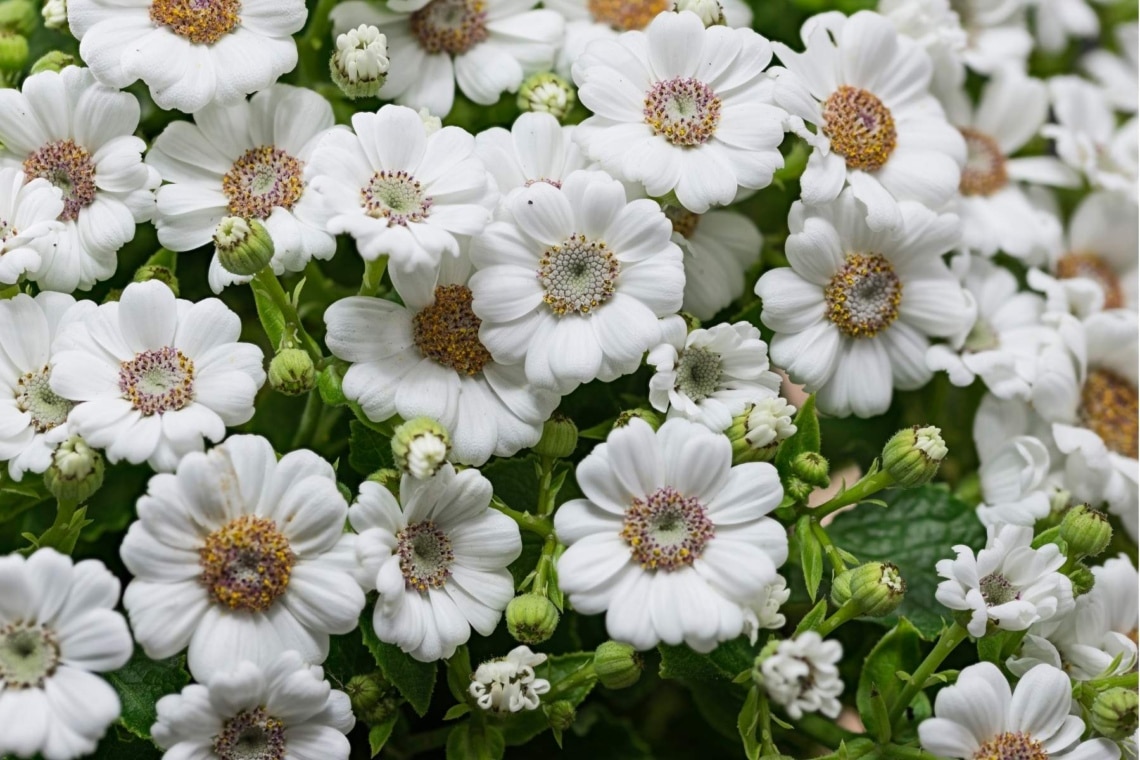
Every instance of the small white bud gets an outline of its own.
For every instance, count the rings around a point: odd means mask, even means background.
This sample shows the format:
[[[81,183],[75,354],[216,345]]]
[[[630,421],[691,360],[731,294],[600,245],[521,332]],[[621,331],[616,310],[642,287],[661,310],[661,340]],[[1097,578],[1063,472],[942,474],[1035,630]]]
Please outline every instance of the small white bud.
[[[375,26],[363,24],[338,36],[336,40],[336,48],[330,61],[330,71],[334,82],[349,98],[374,97],[385,82],[390,63],[388,56],[387,39]]]
[[[442,122],[441,117],[433,116],[425,106],[419,109],[418,113],[424,125],[426,133],[429,135],[442,129]]]
[[[67,0],[46,0],[42,10],[42,15],[45,27],[49,29],[59,29],[67,26]]]
[[[575,90],[569,82],[553,73],[541,72],[533,75],[522,83],[516,103],[521,111],[548,112],[560,121],[566,117],[576,102]]]
[[[706,27],[726,24],[722,6],[718,0],[676,0],[674,10],[679,13],[685,11],[689,11],[695,13]]]
[[[777,397],[761,400],[755,403],[747,418],[745,439],[754,448],[761,449],[784,440],[796,432],[796,427],[792,421],[797,410],[783,398]]]

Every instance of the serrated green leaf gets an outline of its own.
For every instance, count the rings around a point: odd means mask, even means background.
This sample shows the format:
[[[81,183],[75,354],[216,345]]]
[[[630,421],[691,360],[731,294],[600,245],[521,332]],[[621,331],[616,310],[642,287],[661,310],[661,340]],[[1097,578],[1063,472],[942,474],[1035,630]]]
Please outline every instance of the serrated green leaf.
[[[500,760],[505,752],[505,743],[502,732],[496,727],[480,722],[468,721],[456,726],[450,733],[446,745],[446,760]]]
[[[507,506],[519,511],[534,512],[538,504],[539,490],[539,482],[535,469],[539,460],[532,453],[526,456],[509,459],[496,459],[482,468],[481,472],[492,484],[494,494]]]
[[[136,649],[131,659],[123,668],[107,674],[106,678],[119,695],[122,706],[120,722],[131,733],[143,739],[150,739],[150,730],[157,718],[156,703],[161,697],[180,691],[191,679],[184,666],[184,657],[178,656],[162,660],[150,660],[141,649]]]
[[[812,530],[812,522],[813,518],[809,515],[804,515],[797,520],[795,527],[795,535],[800,551],[800,561],[804,576],[807,591],[812,603],[816,601],[818,591],[823,575],[823,548],[819,540]]]
[[[922,635],[905,617],[878,642],[865,659],[857,688],[856,703],[864,723],[870,734],[875,735],[888,730],[889,726],[879,725],[880,716],[873,703],[873,695],[877,694],[885,704],[892,704],[902,689],[902,683],[896,676],[897,671],[912,672],[923,660]]]
[[[398,711],[395,711],[381,723],[370,727],[368,736],[371,755],[373,758],[379,755],[391,735],[399,717]]]
[[[395,687],[421,717],[425,715],[429,708],[436,681],[437,664],[416,661],[397,647],[379,640],[372,626],[371,614],[367,609],[359,622],[364,643],[385,676]]]
[[[350,429],[349,444],[350,449],[349,458],[349,464],[355,472],[366,477],[380,469],[393,467],[390,438],[386,437],[357,420],[352,420],[349,424]]]

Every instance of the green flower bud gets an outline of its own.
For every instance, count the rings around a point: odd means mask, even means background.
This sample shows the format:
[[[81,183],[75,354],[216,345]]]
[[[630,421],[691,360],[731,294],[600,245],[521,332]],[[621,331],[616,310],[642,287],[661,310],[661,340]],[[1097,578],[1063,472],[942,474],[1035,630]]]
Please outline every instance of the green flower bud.
[[[674,10],[679,13],[685,11],[690,11],[696,14],[707,27],[726,24],[723,8],[717,0],[676,0]]]
[[[797,409],[782,398],[776,397],[761,400],[746,407],[743,413],[733,418],[732,424],[726,432],[732,445],[734,464],[757,461],[769,461],[774,458],[782,441],[795,434],[796,427],[793,421]]]
[[[637,683],[641,676],[643,665],[642,659],[632,646],[614,641],[606,641],[596,649],[594,657],[594,669],[600,683],[608,689],[622,689],[630,687]]]
[[[1138,727],[1138,694],[1136,690],[1122,687],[1114,687],[1101,692],[1096,696],[1090,709],[1090,723],[1094,731],[1114,741],[1119,741],[1130,738],[1134,735]]]
[[[58,446],[52,456],[52,464],[44,474],[44,482],[48,489],[58,500],[69,501],[79,504],[88,500],[102,485],[105,467],[102,455],[87,445],[81,437],[73,436]]]
[[[830,484],[828,460],[819,453],[811,452],[802,452],[793,459],[791,467],[794,474],[803,481],[819,488],[825,488]]]
[[[564,731],[569,729],[573,724],[576,717],[576,712],[572,703],[565,700],[560,700],[544,707],[545,712],[551,728],[558,731]]]
[[[394,495],[398,496],[400,483],[402,475],[400,471],[392,468],[382,468],[369,475],[366,480],[378,483],[387,489]]]
[[[7,72],[18,72],[22,70],[28,60],[29,50],[27,39],[18,33],[0,30],[0,71]]]
[[[637,408],[621,412],[615,420],[612,429],[616,429],[627,426],[632,419],[637,418],[644,420],[655,430],[659,428],[663,421],[660,415],[656,412],[652,410],[643,408]]]
[[[75,57],[67,53],[57,50],[53,50],[40,57],[31,67],[30,74],[32,75],[46,71],[59,72],[68,66],[75,65],[76,61]]]
[[[220,264],[232,274],[245,277],[255,275],[269,264],[274,254],[274,244],[262,222],[256,219],[246,220],[233,216],[223,218],[219,224],[214,235],[214,239]]]
[[[1095,583],[1095,577],[1089,568],[1082,563],[1077,563],[1066,575],[1070,580],[1075,597],[1084,595],[1092,589]]]
[[[171,290],[175,296],[179,296],[179,281],[173,271],[166,267],[157,265],[142,265],[136,272],[133,278],[133,282],[143,282],[151,280],[157,280],[167,285]]]
[[[572,454],[577,445],[578,437],[578,428],[570,418],[560,413],[555,412],[544,424],[541,437],[538,443],[533,447],[533,451],[540,456],[554,458],[564,458]]]
[[[941,463],[948,451],[937,427],[929,426],[923,427],[916,426],[899,431],[891,438],[884,448],[882,458],[883,468],[894,477],[898,484],[904,487],[915,487],[929,482],[936,474]]]
[[[375,726],[384,723],[400,708],[401,700],[390,694],[382,697],[376,705],[361,716],[364,722],[371,726]]]
[[[815,489],[811,484],[805,482],[794,475],[790,475],[786,480],[784,484],[786,494],[790,496],[797,502],[806,502]]]
[[[865,616],[883,617],[892,613],[902,603],[906,590],[906,582],[902,577],[897,566],[892,563],[870,562],[852,570],[850,576],[850,597]]]
[[[517,99],[517,106],[521,111],[542,112],[549,113],[559,121],[564,120],[576,103],[576,92],[570,82],[551,72],[541,72],[532,75],[522,83]]]
[[[427,479],[436,473],[446,460],[450,450],[451,441],[447,430],[436,420],[426,417],[418,417],[403,423],[397,428],[391,441],[393,456],[397,468],[419,480]]]
[[[847,570],[833,577],[830,595],[830,599],[833,605],[837,607],[843,606],[852,596],[852,590],[851,586],[852,570]]]
[[[528,593],[514,597],[506,608],[506,618],[508,631],[518,642],[529,645],[539,644],[549,639],[555,631],[559,622],[559,613],[555,605],[544,594]]]
[[[1067,511],[1072,504],[1072,497],[1071,493],[1063,488],[1055,487],[1052,491],[1049,498],[1050,510],[1050,515],[1061,515]]]
[[[1060,537],[1066,542],[1071,555],[1086,556],[1097,556],[1106,549],[1112,537],[1112,529],[1105,513],[1092,508],[1086,504],[1080,504],[1068,510],[1065,514],[1060,525]]]
[[[117,302],[119,301],[122,293],[122,290],[118,288],[110,288],[100,303],[103,304]]]
[[[269,364],[268,379],[272,388],[283,395],[294,396],[306,393],[315,388],[316,374],[314,363],[307,351],[297,348],[286,348],[277,352]]]
[[[388,692],[388,683],[383,674],[378,671],[374,673],[353,676],[345,686],[344,691],[349,697],[354,714],[361,718],[378,705]]]
[[[36,4],[28,0],[3,0],[0,4],[0,29],[16,33],[25,36],[31,35],[35,30],[39,22],[39,11]]]
[[[351,29],[337,37],[333,54],[330,59],[330,72],[332,80],[349,99],[376,97],[385,82],[390,65],[386,36],[380,32],[376,26],[362,24],[355,29]]]

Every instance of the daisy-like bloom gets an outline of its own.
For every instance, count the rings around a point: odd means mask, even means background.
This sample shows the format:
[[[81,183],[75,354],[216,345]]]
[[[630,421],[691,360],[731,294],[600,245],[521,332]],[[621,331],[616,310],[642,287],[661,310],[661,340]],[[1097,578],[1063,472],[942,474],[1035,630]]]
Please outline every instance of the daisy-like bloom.
[[[347,760],[351,748],[346,735],[356,725],[349,698],[344,692],[331,688],[320,667],[307,664],[297,651],[288,651],[263,666],[244,660],[231,670],[219,673],[209,680],[208,685],[190,684],[181,693],[164,696],[157,702],[157,721],[151,730],[155,742],[166,751],[164,758],[216,758],[220,760],[283,760],[287,757]]]
[[[306,663],[322,663],[328,653],[330,633],[343,634],[355,629],[365,598],[355,579],[355,535],[343,532],[349,507],[338,489],[332,466],[309,450],[292,451],[278,460],[270,443],[260,436],[238,435],[209,451],[185,455],[175,473],[152,476],[147,493],[137,501],[138,520],[130,526],[119,553],[133,576],[123,599],[137,641],[151,659],[166,658],[186,649],[190,673],[205,684],[216,674],[231,672],[244,660],[266,667],[276,663],[284,652],[296,649]]]
[[[1138,123],[1135,117],[1117,128],[1115,115],[1105,93],[1097,85],[1075,76],[1059,76],[1049,81],[1055,124],[1046,124],[1040,133],[1053,140],[1058,157],[1072,168],[1084,175],[1093,187],[1125,194],[1135,202],[1137,198]]]
[[[1073,37],[1087,42],[1098,36],[1100,31],[1100,24],[1096,13],[1086,0],[1036,0],[1032,3],[1034,28],[1038,47],[1045,53],[1055,55],[1063,52]]]
[[[225,428],[247,422],[254,414],[254,397],[266,379],[261,348],[251,343],[238,343],[242,320],[219,300],[211,298],[194,303],[176,298],[168,286],[158,281],[128,284],[118,301],[87,309],[81,320],[74,320],[60,334],[53,351],[50,389],[60,397],[77,404],[68,417],[70,431],[83,437],[92,446],[105,449],[109,461],[147,462],[157,471],[173,471],[184,454],[203,450],[205,438],[217,443],[225,436]]]
[[[1140,89],[1140,28],[1135,21],[1121,24],[1112,29],[1118,55],[1104,48],[1097,48],[1085,54],[1080,61],[1080,68],[1101,86],[1110,103],[1118,110],[1127,113],[1136,113],[1138,108],[1138,93]]]
[[[18,553],[0,558],[0,588],[5,589],[0,611],[0,726],[0,753],[26,758],[38,755],[48,760],[68,760],[89,755],[121,711],[117,692],[94,673],[114,671],[125,665],[133,652],[132,637],[121,614],[114,610],[120,596],[120,581],[98,560],[87,560],[74,564],[70,558],[51,549],[40,549],[26,559]]]
[[[760,675],[763,686],[774,703],[781,705],[792,719],[801,719],[804,714],[817,712],[834,719],[839,715],[842,707],[838,699],[844,688],[837,666],[842,657],[842,645],[836,640],[823,640],[816,631],[806,631],[794,639],[780,641],[776,648],[760,665]]]
[[[551,685],[547,679],[536,678],[534,668],[546,661],[547,655],[533,652],[524,644],[515,648],[503,658],[488,661],[481,663],[472,676],[469,692],[480,708],[497,713],[512,713],[537,709],[540,704],[540,696],[550,691]]]
[[[1032,549],[1033,527],[1004,525],[990,528],[986,547],[976,553],[966,545],[954,546],[957,558],[940,560],[936,566],[939,576],[945,579],[937,587],[936,600],[951,610],[970,612],[968,631],[974,638],[983,636],[991,619],[1002,630],[1020,631],[1039,621],[1068,613],[1074,604],[1071,582],[1058,571],[1066,559],[1056,544],[1047,544],[1039,549]]]
[[[475,139],[462,128],[451,126],[429,132],[418,112],[404,106],[386,105],[376,113],[356,113],[351,120],[355,132],[334,129],[322,140],[308,165],[306,176],[328,207],[328,231],[335,234],[347,233],[355,238],[359,252],[367,262],[387,254],[396,267],[405,271],[438,267],[442,256],[459,257],[461,237],[480,233],[488,221],[498,197],[494,184],[475,152]]]
[[[708,653],[720,642],[739,636],[745,629],[744,606],[751,606],[778,579],[777,570],[788,557],[787,535],[779,523],[767,516],[784,496],[774,467],[758,462],[733,466],[729,439],[685,418],[668,420],[657,431],[637,417],[614,431],[577,466],[577,480],[586,498],[565,502],[555,514],[555,530],[567,548],[557,562],[559,584],[577,611],[584,614],[605,613],[609,637],[644,650],[663,642]]]
[[[781,629],[786,623],[786,617],[778,610],[789,600],[791,591],[787,586],[786,581],[782,576],[778,576],[775,582],[767,586],[754,600],[744,607],[744,634],[748,636],[751,644],[755,645],[761,630],[768,629]]]
[[[1072,687],[1068,676],[1061,670],[1043,664],[1026,673],[1012,693],[1007,679],[993,663],[983,662],[962,669],[955,684],[941,690],[935,699],[934,716],[918,724],[919,738],[924,749],[936,756],[961,760],[987,760],[991,758],[1015,758],[1027,760],[1116,760],[1120,755],[1118,748],[1106,739],[1081,742],[1085,722],[1070,713]]]
[[[156,226],[161,244],[172,251],[188,251],[212,242],[219,223],[224,217],[261,220],[274,243],[272,266],[276,274],[301,271],[312,258],[329,259],[336,251],[335,239],[326,230],[329,214],[315,193],[308,192],[303,173],[319,141],[332,129],[335,120],[328,100],[310,90],[279,84],[255,95],[252,99],[229,106],[212,105],[195,114],[194,122],[173,121],[156,139],[145,161],[157,169],[168,184],[158,189]],[[226,285],[247,282],[252,278],[235,275],[222,268],[216,250],[209,269],[209,283],[216,294]]]
[[[717,432],[727,429],[735,416],[741,414],[750,404],[779,395],[781,377],[769,369],[766,344],[760,338],[760,330],[744,321],[733,324],[721,323],[707,329],[696,329],[686,335],[683,328],[670,331],[669,340],[650,351],[646,361],[657,369],[650,381],[649,399],[653,407],[673,417],[683,417],[700,423]]]
[[[682,308],[702,320],[708,320],[743,294],[745,285],[744,273],[759,257],[763,241],[761,234],[752,220],[743,214],[726,210],[716,210],[703,214],[696,214],[680,206],[666,205],[664,210],[673,227],[673,240],[684,253],[685,287]]]
[[[662,318],[675,314],[681,306],[684,277],[681,250],[670,240],[671,226],[655,201],[640,199],[627,203],[624,186],[603,172],[581,171],[573,173],[558,186],[539,182],[508,197],[502,217],[471,243],[470,255],[477,272],[471,277],[472,307],[482,322],[478,338],[497,362],[524,367],[528,382],[566,394],[579,384],[599,378],[607,382],[638,369],[644,352],[662,340]]]
[[[914,200],[934,210],[942,207],[956,192],[967,154],[963,137],[947,122],[941,107],[929,92],[933,64],[915,41],[899,35],[890,21],[873,12],[859,12],[848,18],[836,12],[817,15],[806,21],[800,33],[806,50],[798,54],[778,42],[772,45],[786,69],[777,70],[775,98],[793,116],[793,127],[814,148],[801,180],[801,200],[810,206],[833,201],[848,184],[863,205],[871,229],[898,228],[904,221],[899,201]]]
[[[69,295],[44,291],[34,298],[22,293],[8,300],[0,300],[0,461],[7,461],[9,475],[15,480],[21,480],[25,472],[42,473],[51,465],[52,451],[72,435],[67,420],[75,404],[57,395],[50,387],[52,348],[53,339],[87,311],[75,307],[75,300]]]
[[[304,0],[68,0],[68,18],[72,34],[80,41],[80,55],[100,82],[119,90],[140,79],[149,87],[151,96],[159,108],[194,113],[211,104],[233,105],[247,95],[265,89],[296,66],[298,55],[292,35],[302,29],[308,14]]]
[[[506,196],[516,189],[540,182],[561,186],[562,181],[574,171],[587,168],[589,161],[585,158],[572,138],[574,126],[562,126],[552,114],[541,112],[526,112],[517,118],[509,131],[498,126],[483,131],[476,135],[476,152],[494,179],[501,194]]]
[[[71,292],[77,288],[85,290],[115,274],[118,249],[134,238],[136,224],[150,220],[154,212],[154,190],[160,182],[158,172],[141,162],[145,143],[135,135],[141,109],[135,96],[96,83],[88,69],[71,66],[58,73],[49,71],[30,76],[23,82],[21,90],[0,89],[0,160],[11,159],[21,164],[27,181],[42,177],[61,190],[64,204],[58,219],[63,225],[40,250],[41,264],[27,276],[45,289]]]
[[[968,36],[955,9],[966,4],[960,1],[952,4],[949,0],[879,0],[877,11],[892,22],[899,34],[912,39],[920,45],[930,57],[933,65],[931,89],[936,94],[951,92],[961,86],[965,79],[965,58]]]
[[[480,338],[480,319],[472,310],[472,290],[467,283],[471,265],[464,259],[442,261],[438,277],[417,274],[405,277],[391,271],[404,306],[380,298],[354,297],[339,300],[326,310],[327,342],[334,355],[352,363],[343,380],[343,392],[360,405],[370,420],[381,422],[397,414],[406,421],[424,415],[437,421],[451,434],[453,461],[481,466],[493,454],[507,457],[538,442],[544,422],[560,401],[557,393],[533,388],[527,383],[522,365],[509,366],[496,361]]]
[[[521,554],[522,545],[518,526],[509,517],[491,508],[492,484],[474,468],[458,472],[447,463],[427,481],[405,475],[400,482],[400,501],[378,483],[363,482],[358,499],[349,510],[349,520],[359,535],[357,545],[358,577],[366,589],[376,589],[380,595],[373,612],[373,623],[380,640],[397,645],[417,660],[429,662],[449,657],[470,638],[472,628],[482,636],[490,636],[514,594],[514,584],[507,566]]]
[[[614,39],[593,41],[572,66],[580,101],[595,114],[576,128],[575,137],[586,154],[619,179],[643,183],[649,195],[659,197],[673,191],[683,208],[702,214],[712,206],[729,204],[741,189],[759,189],[770,184],[774,171],[784,165],[778,146],[783,141],[785,112],[770,104],[772,84],[764,70],[772,57],[769,41],[750,30],[716,26],[706,29],[697,14],[689,12],[659,14],[644,31],[628,32]]]
[[[28,179],[22,171],[13,167],[0,168],[0,285],[13,285],[26,273],[33,276],[40,267],[44,249],[49,248],[55,232],[61,231],[63,224],[57,221],[64,208],[61,190],[43,178]]]
[[[848,189],[833,203],[812,207],[794,203],[789,216],[790,235],[784,247],[791,266],[767,271],[756,284],[756,293],[763,299],[762,321],[776,333],[769,350],[774,363],[817,396],[819,407],[830,414],[868,417],[885,412],[891,402],[892,388],[916,389],[928,382],[932,374],[925,361],[930,336],[949,337],[961,334],[974,321],[974,304],[940,257],[958,241],[960,223],[953,214],[937,214],[913,201],[897,204],[902,221],[897,228],[873,231],[853,190]]]
[[[352,0],[338,4],[330,16],[337,33],[366,24],[375,26],[387,36],[389,55],[392,65],[378,97],[417,109],[424,108],[443,118],[452,110],[456,85],[467,98],[481,105],[494,105],[504,92],[517,92],[526,76],[551,69],[566,26],[562,16],[552,10],[536,10],[537,0],[432,0],[410,14],[376,3]]]
[[[1049,450],[1041,440],[1033,436],[1021,435],[998,442],[996,451],[986,453],[978,472],[984,503],[978,507],[978,518],[989,527],[1010,524],[1030,527],[1050,513],[1050,500],[1044,486],[1050,472],[1051,458]]]

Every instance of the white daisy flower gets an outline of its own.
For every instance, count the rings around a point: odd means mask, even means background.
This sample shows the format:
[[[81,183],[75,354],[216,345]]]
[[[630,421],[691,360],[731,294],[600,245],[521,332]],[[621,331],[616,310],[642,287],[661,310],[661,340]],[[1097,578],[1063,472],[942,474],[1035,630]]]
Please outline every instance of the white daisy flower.
[[[1027,16],[1028,3],[1023,0],[954,0],[952,5],[966,34],[966,47],[963,57],[968,68],[984,75],[991,75],[1002,70],[1026,71],[1028,58],[1034,47],[1034,40],[1028,29]]]
[[[1129,641],[1136,647],[1137,629],[1140,624],[1140,576],[1127,555],[1122,553],[1116,557],[1107,559],[1102,566],[1091,568],[1096,581],[1091,594],[1102,603],[1106,614],[1107,630]]]
[[[134,238],[136,224],[150,220],[154,212],[154,190],[160,182],[158,172],[141,162],[145,143],[133,134],[139,123],[140,106],[135,96],[96,83],[88,69],[71,66],[59,73],[46,71],[24,79],[21,90],[0,89],[0,157],[20,162],[27,179],[45,178],[63,191],[62,229],[52,234],[51,244],[42,246],[40,266],[27,276],[45,289],[71,292],[77,288],[85,290],[115,274],[118,249]]]
[[[378,97],[444,117],[452,110],[456,85],[467,98],[480,105],[494,105],[504,92],[516,93],[527,75],[550,70],[565,27],[563,18],[553,10],[536,10],[537,0],[432,0],[410,14],[399,9],[356,0],[338,4],[331,15],[335,31],[342,32],[363,24],[374,25],[387,36],[391,67]]]
[[[471,265],[464,259],[443,261],[438,277],[417,274],[404,277],[391,272],[404,306],[380,298],[352,297],[335,302],[325,312],[328,346],[335,356],[353,363],[342,380],[345,396],[360,404],[368,418],[379,423],[397,414],[406,421],[422,415],[435,419],[451,434],[453,461],[481,466],[491,455],[510,456],[538,442],[543,424],[560,400],[559,394],[534,388],[526,382],[522,365],[507,366],[494,360],[480,337],[480,320],[472,310],[472,292],[467,282]]]
[[[929,92],[933,63],[914,40],[899,36],[891,22],[876,13],[861,11],[848,18],[835,11],[811,17],[800,30],[806,51],[796,54],[780,42],[772,45],[786,69],[776,70],[775,101],[791,113],[796,131],[814,148],[800,182],[802,202],[811,206],[833,201],[848,184],[863,205],[872,230],[898,227],[904,220],[899,201],[914,200],[934,210],[942,207],[956,192],[966,157],[965,140],[947,121],[940,105]]]
[[[448,463],[427,481],[404,476],[400,484],[400,501],[378,483],[363,482],[358,499],[349,510],[349,520],[359,535],[357,544],[358,576],[366,589],[376,589],[380,594],[373,613],[373,623],[380,640],[397,645],[417,660],[429,662],[449,657],[470,638],[472,628],[482,636],[490,636],[514,594],[514,583],[507,567],[523,550],[518,527],[512,519],[490,507],[492,484],[473,468],[458,472]]]
[[[53,349],[50,387],[55,394],[77,404],[68,417],[70,432],[81,435],[91,446],[105,449],[109,461],[147,462],[157,471],[173,471],[184,454],[203,450],[205,438],[217,443],[225,436],[225,427],[244,424],[254,415],[254,397],[266,379],[261,349],[252,343],[238,343],[242,320],[219,300],[211,298],[194,303],[176,298],[167,285],[157,281],[128,284],[118,301],[92,308],[60,334]]]
[[[750,644],[755,645],[761,630],[770,629],[781,629],[786,623],[786,618],[779,610],[790,598],[791,590],[787,587],[786,580],[781,576],[777,576],[776,581],[768,586],[751,602],[744,606],[744,634],[749,637]]]
[[[1140,26],[1135,21],[1119,24],[1112,30],[1117,50],[1117,55],[1105,48],[1097,48],[1085,54],[1080,61],[1080,68],[1103,88],[1109,101],[1117,110],[1127,113],[1137,113],[1140,88]]]
[[[42,473],[51,465],[52,451],[71,436],[67,417],[76,404],[57,395],[50,387],[52,348],[53,339],[71,323],[90,313],[81,307],[75,308],[75,300],[69,295],[43,291],[34,298],[22,293],[8,300],[0,300],[0,461],[7,461],[9,474],[13,480],[21,480],[25,472]]]
[[[303,173],[320,139],[334,126],[332,107],[325,98],[310,90],[279,84],[256,94],[252,99],[229,106],[212,105],[195,114],[193,122],[173,121],[156,139],[145,161],[157,169],[168,184],[158,189],[156,224],[160,243],[169,250],[189,251],[211,243],[220,221],[226,217],[262,220],[275,246],[271,265],[276,274],[301,271],[312,258],[328,259],[336,252],[335,238],[325,231],[329,214],[315,193],[308,193]],[[216,249],[209,270],[209,283],[216,294],[226,285],[250,281],[222,268]]]
[[[503,216],[472,242],[470,257],[477,270],[471,277],[472,308],[481,321],[479,339],[497,362],[524,367],[527,380],[535,386],[564,393],[597,378],[608,381],[637,370],[644,352],[662,340],[662,319],[680,310],[684,280],[681,250],[670,241],[671,226],[655,201],[640,199],[627,203],[623,185],[603,172],[578,171],[566,178],[559,187],[540,182],[513,194],[506,201]]]
[[[17,553],[0,558],[0,588],[5,589],[0,611],[0,727],[0,753],[24,757],[41,756],[47,760],[70,760],[94,753],[97,743],[120,714],[120,701],[115,689],[94,674],[121,669],[131,657],[134,646],[125,619],[114,609],[120,596],[120,581],[98,560],[87,560],[74,564],[70,558],[51,549],[41,549],[26,558]]]
[[[1028,760],[1117,760],[1120,751],[1106,739],[1081,742],[1085,722],[1069,712],[1072,703],[1070,678],[1061,670],[1045,665],[1033,669],[1020,680],[1012,693],[1005,677],[993,663],[983,662],[962,669],[955,684],[941,690],[935,699],[934,716],[918,724],[919,738],[924,749],[937,756],[962,760],[993,757],[1019,757]]]
[[[62,230],[63,224],[57,221],[64,208],[61,190],[43,178],[28,179],[22,171],[13,167],[0,168],[0,285],[16,284],[22,275],[34,276],[40,267],[45,249],[49,249],[55,233]]]
[[[721,310],[743,295],[745,284],[745,272],[759,257],[763,242],[762,235],[753,221],[743,214],[727,210],[716,210],[703,214],[696,214],[679,206],[665,205],[664,210],[673,227],[673,240],[681,249],[684,255],[685,287],[682,308],[702,320],[710,320]]]
[[[978,472],[984,503],[978,506],[978,517],[987,526],[1010,524],[1033,527],[1037,521],[1047,516],[1051,508],[1049,496],[1045,489],[1046,481],[1050,474],[1051,458],[1048,448],[1041,440],[1033,436],[1021,435],[1000,441],[995,452],[986,452]]]
[[[817,632],[808,630],[791,640],[780,641],[774,652],[762,661],[760,668],[764,688],[773,702],[784,707],[790,718],[798,720],[806,713],[819,712],[832,719],[837,718],[842,708],[838,698],[844,687],[837,666],[842,657],[842,646],[838,641],[822,639]]]
[[[292,35],[303,28],[308,12],[304,0],[68,0],[68,17],[72,34],[80,41],[80,55],[100,82],[121,90],[141,78],[159,108],[194,113],[211,104],[232,105],[253,92],[264,90],[297,65],[298,53]]]
[[[619,179],[643,183],[651,197],[673,192],[683,207],[698,214],[733,201],[739,189],[758,189],[770,185],[774,171],[784,165],[778,147],[783,140],[785,113],[771,104],[771,83],[764,70],[771,58],[770,42],[751,30],[716,26],[706,29],[697,15],[688,12],[659,14],[644,31],[631,31],[611,40],[595,40],[572,66],[580,101],[595,114],[578,125],[574,136],[586,154]]]
[[[295,649],[307,663],[318,664],[328,655],[329,633],[343,634],[355,629],[365,598],[355,579],[355,536],[344,532],[348,506],[337,487],[333,467],[308,450],[292,451],[278,460],[270,443],[259,436],[237,435],[206,453],[194,452],[183,457],[176,473],[155,475],[137,505],[139,519],[130,526],[119,553],[133,577],[122,599],[137,641],[152,659],[170,657],[186,648],[189,671],[199,682],[208,682],[215,674],[231,672],[245,659],[264,668],[278,661],[284,652]]]
[[[960,87],[965,79],[965,64],[964,59],[968,38],[956,9],[966,4],[960,1],[952,4],[949,0],[879,0],[877,11],[891,21],[899,34],[912,39],[920,45],[930,57],[933,65],[931,89],[934,93],[950,92]]]
[[[817,396],[818,406],[829,414],[868,417],[885,412],[891,402],[892,388],[916,389],[928,382],[932,374],[925,361],[930,336],[959,336],[974,320],[974,304],[940,257],[959,240],[959,219],[951,214],[937,214],[915,202],[905,201],[897,205],[902,221],[899,227],[874,232],[851,188],[832,203],[813,207],[795,203],[789,216],[790,235],[784,247],[791,266],[764,272],[754,288],[763,301],[762,321],[776,333],[770,345],[771,360]]]
[[[1038,48],[1046,54],[1057,55],[1065,51],[1071,38],[1091,42],[1099,35],[1100,25],[1097,13],[1085,0],[1032,0],[1034,28]]]
[[[320,758],[330,760],[348,760],[351,748],[346,735],[356,725],[349,698],[343,691],[331,689],[321,667],[307,664],[297,651],[287,651],[263,666],[247,661],[240,662],[231,670],[214,675],[207,685],[191,684],[178,693],[162,697],[157,704],[157,721],[151,730],[154,741],[165,751],[164,759],[195,758],[282,760],[286,758]]]
[[[697,329],[685,334],[684,328],[673,330],[667,341],[649,352],[647,362],[657,369],[650,381],[649,400],[653,407],[673,417],[683,417],[702,424],[718,433],[731,425],[732,419],[760,400],[779,396],[781,377],[769,369],[766,343],[760,339],[760,330],[744,321],[733,324],[721,323],[707,329]]]
[[[386,105],[376,113],[356,113],[351,120],[355,132],[334,129],[322,140],[308,165],[306,176],[315,192],[322,196],[329,210],[328,232],[349,234],[356,240],[358,251],[367,262],[388,254],[394,267],[405,271],[436,268],[444,254],[452,258],[460,256],[460,238],[482,232],[499,197],[493,182],[475,151],[475,139],[461,128],[451,126],[429,132],[419,114],[404,106]]]
[[[991,620],[1002,630],[1020,631],[1039,621],[1066,614],[1073,608],[1074,600],[1070,580],[1057,571],[1066,561],[1057,544],[1047,544],[1039,549],[1032,549],[1033,531],[1031,527],[1004,525],[989,528],[986,547],[976,553],[966,545],[954,546],[957,558],[940,560],[935,566],[942,579],[936,590],[936,601],[952,610],[970,612],[970,621],[966,628],[972,637],[983,637]]]
[[[1094,84],[1075,76],[1059,76],[1049,80],[1055,124],[1046,124],[1040,133],[1054,141],[1057,156],[1068,165],[1085,176],[1092,187],[1125,194],[1135,202],[1137,198],[1138,133],[1140,128],[1135,117],[1117,128],[1115,115],[1105,93]]]
[[[480,708],[497,713],[512,713],[537,709],[541,703],[540,696],[550,691],[551,685],[547,679],[536,678],[534,668],[546,661],[547,655],[539,653],[534,653],[525,645],[514,648],[505,657],[481,663],[473,674],[469,692]]]
[[[608,636],[644,651],[662,642],[708,653],[720,642],[739,636],[745,629],[744,606],[750,606],[778,579],[777,570],[788,557],[787,533],[779,523],[767,516],[784,496],[775,468],[766,463],[733,464],[728,439],[686,419],[669,419],[655,432],[647,422],[636,418],[614,431],[577,466],[577,480],[586,498],[565,502],[555,514],[556,535],[567,547],[557,563],[559,584],[576,610],[584,615],[605,612]]]
[[[525,112],[517,118],[509,131],[500,127],[494,127],[483,131],[475,136],[476,152],[495,181],[500,192],[505,197],[516,189],[542,181],[557,186],[575,170],[586,169],[589,163],[572,138],[575,126],[562,126],[552,114],[541,112]]]

